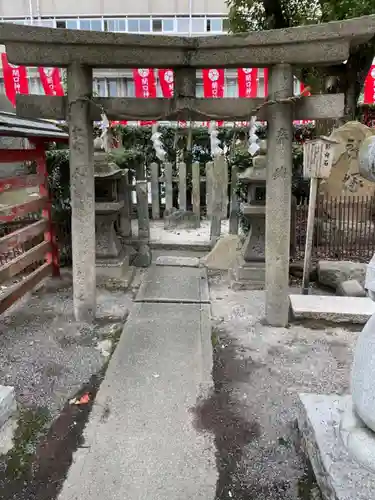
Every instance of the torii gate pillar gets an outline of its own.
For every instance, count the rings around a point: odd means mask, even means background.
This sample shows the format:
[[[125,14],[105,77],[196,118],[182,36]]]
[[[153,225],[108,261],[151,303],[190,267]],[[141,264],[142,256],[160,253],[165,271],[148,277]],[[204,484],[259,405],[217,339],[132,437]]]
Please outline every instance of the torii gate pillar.
[[[267,110],[268,116],[268,141],[267,164],[266,205],[266,322],[273,326],[284,327],[288,324],[289,310],[289,267],[290,245],[291,198],[292,176],[292,147],[293,133],[292,126],[293,116],[292,103],[271,104]],[[269,100],[288,98],[293,96],[293,79],[292,66],[288,64],[280,64],[271,67],[269,73]]]
[[[70,142],[70,180],[72,221],[73,299],[75,320],[80,321],[91,322],[95,319],[96,305],[95,228],[95,198],[94,175],[93,142],[93,123],[90,117],[90,104],[87,98],[92,96],[92,69],[75,62],[69,65],[67,72],[68,104],[69,108],[68,115]]]

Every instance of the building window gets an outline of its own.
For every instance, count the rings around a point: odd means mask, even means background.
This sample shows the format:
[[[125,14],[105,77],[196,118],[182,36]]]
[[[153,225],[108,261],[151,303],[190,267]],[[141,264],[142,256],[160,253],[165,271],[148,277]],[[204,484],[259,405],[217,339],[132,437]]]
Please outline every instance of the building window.
[[[97,96],[102,97],[106,97],[106,85],[105,78],[94,78],[93,83],[93,91],[96,95]]]
[[[128,19],[128,31],[131,32],[139,32],[139,20],[137,19]]]
[[[51,28],[55,27],[55,23],[54,19],[41,19],[38,21],[38,25],[44,27],[51,27]]]
[[[108,97],[115,97],[119,96],[120,92],[120,84],[118,79],[116,78],[112,78],[114,79],[107,79],[107,85]]]
[[[56,20],[56,28],[64,28],[68,27],[66,25],[66,21],[64,20]]]
[[[147,33],[151,31],[151,20],[149,19],[140,19],[139,22],[139,31],[141,32],[145,32]]]
[[[191,28],[192,33],[204,33],[205,31],[205,24],[206,26],[205,19],[203,18],[192,18],[191,23],[192,21]]]
[[[198,80],[196,84],[196,97],[201,98],[205,97],[204,96],[204,89],[203,82],[202,80]]]
[[[163,28],[163,32],[173,32],[174,30],[174,19],[170,18],[172,19],[164,19],[162,20]]]
[[[223,32],[227,33],[229,30],[229,19],[227,18],[223,18],[222,21],[222,28]]]
[[[42,95],[44,94],[44,90],[41,84],[41,82],[39,78],[34,77],[30,77],[28,80],[29,90],[30,94]]]
[[[135,88],[134,81],[131,79],[125,79],[125,86],[126,96],[129,97],[135,97]]]
[[[206,21],[206,28],[207,32],[222,32],[222,19],[218,18],[208,18]]]
[[[224,96],[230,98],[238,97],[238,89],[237,80],[232,78],[230,79],[227,78],[226,81],[224,91]]]
[[[126,19],[107,19],[109,20],[104,20],[104,30],[110,32],[125,32],[127,31],[126,24]]]
[[[160,19],[153,19],[152,22],[152,31],[155,32],[162,32],[163,30],[163,21]]]
[[[187,17],[183,17],[181,18],[177,18],[177,32],[180,33],[189,33],[190,31],[190,19]]]
[[[101,31],[103,30],[103,26],[102,21],[101,19],[80,19],[80,29],[85,30],[97,31]]]

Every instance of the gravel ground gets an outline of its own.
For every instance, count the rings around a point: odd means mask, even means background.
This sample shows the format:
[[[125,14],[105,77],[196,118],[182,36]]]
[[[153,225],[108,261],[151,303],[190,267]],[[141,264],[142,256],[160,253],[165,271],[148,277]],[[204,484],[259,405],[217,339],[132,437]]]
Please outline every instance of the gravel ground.
[[[100,342],[115,333],[121,326],[131,305],[132,292],[98,290],[97,298],[99,318],[95,325],[88,325],[74,321],[71,276],[69,272],[65,272],[62,280],[50,280],[47,285],[29,295],[14,305],[8,313],[0,318],[0,384],[15,386],[16,398],[21,407],[45,408],[53,419],[57,415],[67,400],[94,374],[99,371],[108,359],[100,350]]]
[[[349,392],[349,381],[353,347],[357,334],[342,328],[330,327],[319,329],[296,325],[285,328],[273,328],[262,324],[264,313],[264,293],[260,291],[232,291],[224,278],[216,276],[210,280],[213,321],[214,366],[213,373],[215,390],[210,399],[200,403],[196,409],[198,428],[215,433],[219,476],[216,500],[232,499],[241,500],[277,500],[314,499],[320,496],[304,460],[295,447],[297,433],[295,423],[299,393],[308,392],[343,394]]]

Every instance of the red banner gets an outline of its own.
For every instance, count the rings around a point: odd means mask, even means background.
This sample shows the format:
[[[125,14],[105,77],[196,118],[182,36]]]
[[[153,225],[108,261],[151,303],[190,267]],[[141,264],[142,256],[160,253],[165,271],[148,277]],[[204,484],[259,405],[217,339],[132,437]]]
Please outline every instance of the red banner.
[[[238,92],[240,98],[253,98],[257,97],[258,85],[258,68],[238,68]]]
[[[374,104],[375,100],[375,65],[372,65],[368,74],[365,80],[364,87],[364,104]]]
[[[140,98],[156,98],[156,84],[154,70],[152,69],[133,69],[133,75],[135,87],[135,97]]]
[[[268,75],[269,71],[268,68],[264,68],[264,97],[267,98],[268,98]]]
[[[16,66],[9,63],[7,57],[6,53],[2,53],[1,56],[3,72],[5,92],[7,97],[14,107],[16,104],[16,94],[29,94],[28,82],[27,73],[27,68],[24,66]]]
[[[207,98],[222,98],[224,95],[224,69],[203,69],[202,73],[203,77],[204,97]]]
[[[153,69],[133,69],[133,76],[135,87],[135,97],[140,98],[156,98],[156,81],[154,71]],[[152,125],[155,121],[140,121],[140,126],[147,126]]]
[[[174,74],[172,70],[168,69],[161,69],[157,71],[159,72],[158,73],[160,85],[162,92],[163,97],[166,98],[172,98],[174,94]]]
[[[224,69],[202,69],[204,97],[207,98],[223,98],[224,94],[225,76]],[[223,125],[223,120],[216,123],[219,127]]]
[[[113,126],[121,125],[125,126],[127,125],[127,121],[122,120],[120,121],[111,121],[110,123],[110,127],[115,127]]]
[[[38,70],[43,88],[46,95],[51,96],[63,96],[64,92],[62,84],[60,72],[59,68],[49,68],[39,67]]]

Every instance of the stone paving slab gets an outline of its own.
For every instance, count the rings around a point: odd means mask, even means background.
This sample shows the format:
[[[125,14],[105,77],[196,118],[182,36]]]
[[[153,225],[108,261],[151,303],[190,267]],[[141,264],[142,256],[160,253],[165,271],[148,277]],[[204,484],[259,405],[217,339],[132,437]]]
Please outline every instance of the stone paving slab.
[[[185,257],[175,256],[163,255],[156,258],[155,264],[159,266],[163,266],[184,267],[199,267],[200,263],[199,258],[195,257]]]
[[[200,268],[164,266],[151,266],[140,288],[135,301],[138,302],[158,302],[163,303],[167,302],[200,303],[210,303],[206,269]]]
[[[200,396],[205,396],[212,387],[211,375],[212,357],[209,305],[195,304],[168,304],[140,303],[134,305],[97,396],[85,433],[84,447],[77,451],[58,500],[205,500],[215,498],[216,480],[215,446],[211,435],[197,432],[194,428],[192,410]]]
[[[350,396],[323,395],[313,394],[300,394],[301,403],[298,418],[298,424],[302,437],[302,444],[305,452],[309,458],[324,500],[375,500],[375,475],[357,462],[350,454],[344,445],[340,430],[342,417],[350,401]]]
[[[299,295],[290,295],[291,310],[295,319],[319,319],[336,322],[350,322],[358,324],[365,324],[375,311],[375,303],[368,297],[364,298],[358,297],[345,297],[331,296],[309,295]]]

